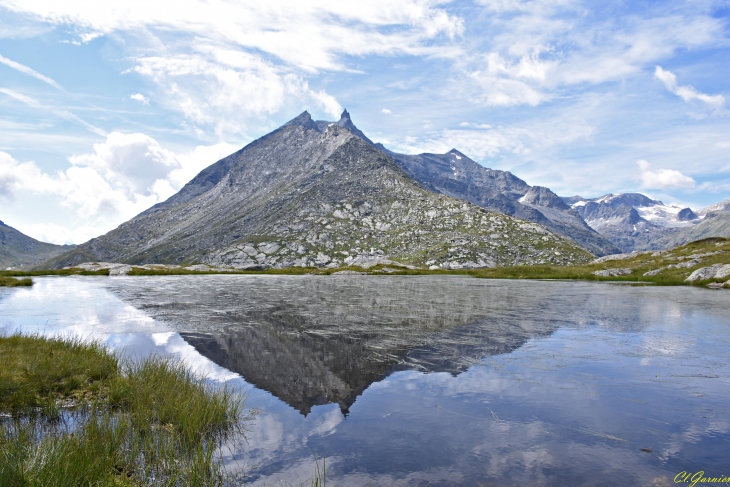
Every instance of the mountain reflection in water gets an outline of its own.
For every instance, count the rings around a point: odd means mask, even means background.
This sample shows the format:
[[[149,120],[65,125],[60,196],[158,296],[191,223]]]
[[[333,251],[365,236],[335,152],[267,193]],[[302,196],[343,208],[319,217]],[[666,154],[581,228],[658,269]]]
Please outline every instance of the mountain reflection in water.
[[[227,467],[235,470],[247,465],[248,485],[298,485],[310,478],[315,466],[314,453],[327,455],[327,479],[338,485],[540,485],[581,486],[670,485],[679,471],[723,473],[730,450],[730,314],[730,293],[699,288],[614,286],[604,283],[482,280],[462,277],[344,276],[220,276],[39,277],[32,288],[0,289],[0,333],[64,334],[101,340],[128,356],[146,356],[152,353],[179,357],[200,374],[247,392],[247,405],[259,413],[247,425],[247,434],[225,446]]]
[[[195,286],[177,286],[174,278],[148,283],[142,282],[127,286],[116,282],[112,291],[154,317],[176,328],[184,339],[211,361],[243,376],[246,381],[271,393],[306,416],[314,405],[338,403],[345,417],[356,399],[368,386],[397,370],[417,370],[425,372],[448,372],[455,376],[488,356],[510,352],[532,337],[550,334],[570,318],[572,308],[584,309],[591,295],[571,296],[569,307],[559,305],[560,294],[555,286],[527,286],[516,294],[514,285],[508,291],[497,283],[486,287],[484,281],[458,278],[363,276],[351,277],[327,276],[225,276],[225,283],[213,276],[200,278]]]

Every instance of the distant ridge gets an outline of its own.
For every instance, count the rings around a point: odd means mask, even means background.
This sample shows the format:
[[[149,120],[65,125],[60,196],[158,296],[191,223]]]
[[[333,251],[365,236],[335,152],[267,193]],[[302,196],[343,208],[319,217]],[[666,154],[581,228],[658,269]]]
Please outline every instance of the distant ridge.
[[[39,263],[68,251],[76,247],[75,245],[57,245],[41,242],[26,235],[0,221],[0,269],[28,267]]]
[[[710,217],[727,212],[730,208],[730,200],[709,206],[695,213],[692,209],[664,203],[639,193],[625,193],[621,194],[607,194],[598,198],[588,199],[577,196],[562,199],[579,213],[592,228],[606,237],[624,252],[639,250],[657,250],[669,248],[701,238],[714,237],[730,237],[730,231],[724,223],[724,216],[711,221]]]

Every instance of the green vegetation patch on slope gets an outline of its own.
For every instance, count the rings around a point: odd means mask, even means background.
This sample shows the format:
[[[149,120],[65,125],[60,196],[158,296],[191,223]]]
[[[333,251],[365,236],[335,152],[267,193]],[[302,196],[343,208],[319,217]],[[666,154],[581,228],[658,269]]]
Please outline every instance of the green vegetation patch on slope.
[[[629,281],[653,283],[660,285],[706,285],[710,283],[728,283],[730,276],[687,282],[687,278],[698,269],[719,264],[730,264],[730,238],[710,238],[683,245],[669,251],[645,252],[638,252],[626,255],[621,258],[592,263],[587,265],[558,267],[554,266],[520,266],[509,268],[475,270],[469,273],[477,277],[494,278],[551,279],[579,279],[603,281]],[[593,273],[612,269],[624,269],[630,271],[627,275],[611,276],[598,276]],[[646,273],[657,272],[651,276]]]

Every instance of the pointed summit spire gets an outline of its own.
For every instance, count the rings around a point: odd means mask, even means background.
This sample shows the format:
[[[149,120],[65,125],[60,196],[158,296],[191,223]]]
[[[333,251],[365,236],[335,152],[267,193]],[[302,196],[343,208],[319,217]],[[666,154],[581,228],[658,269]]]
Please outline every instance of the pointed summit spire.
[[[374,145],[372,141],[363,134],[353,123],[349,113],[345,108],[340,119],[336,124],[341,127],[346,128],[354,134],[371,145]]]

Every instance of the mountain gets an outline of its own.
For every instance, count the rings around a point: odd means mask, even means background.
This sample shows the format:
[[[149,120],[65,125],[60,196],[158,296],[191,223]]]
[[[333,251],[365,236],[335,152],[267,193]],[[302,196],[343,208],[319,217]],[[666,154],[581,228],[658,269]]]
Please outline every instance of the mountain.
[[[64,267],[91,260],[134,264],[203,262],[220,266],[250,267],[257,264],[269,267],[367,265],[388,262],[444,268],[469,268],[553,262],[576,263],[591,260],[591,255],[571,240],[534,223],[487,210],[469,202],[433,192],[412,179],[394,160],[352,130],[349,114],[345,111],[338,123],[316,122],[307,112],[202,171],[173,197],[151,208],[112,231],[44,264],[49,267]]]
[[[651,242],[651,246],[647,246],[645,250],[658,250],[668,249],[694,241],[711,237],[723,237],[730,238],[730,211],[718,211],[705,214],[704,218],[698,223],[690,227],[674,229],[665,232],[657,237]]]
[[[548,188],[537,186],[532,187],[509,172],[485,168],[454,148],[445,154],[432,154],[428,153],[416,155],[399,154],[388,150],[381,144],[375,145],[400,165],[406,173],[431,191],[466,200],[485,208],[541,224],[553,232],[568,237],[598,256],[619,252],[618,248],[588,225],[578,213]]]
[[[723,201],[709,206],[708,206],[697,212],[697,214],[703,217],[709,213],[726,212],[730,211],[730,198]]]
[[[0,269],[27,267],[47,260],[51,258],[64,253],[76,247],[75,245],[57,245],[41,242],[26,235],[0,221]]]
[[[640,193],[626,193],[624,194],[608,194],[599,198],[587,199],[578,196],[562,198],[563,201],[577,211],[592,228],[606,237],[624,252],[639,250],[659,250],[681,245],[690,241],[713,236],[730,236],[725,226],[723,216],[714,220],[707,218],[730,210],[730,199],[696,212],[690,209],[675,205],[665,205],[662,201],[652,199]]]
[[[622,194],[608,194],[599,198],[587,199],[578,196],[563,198],[563,201],[577,211],[590,227],[607,238],[624,252],[653,248],[651,242],[671,233],[670,229],[689,227],[700,221],[700,217],[689,208],[684,208],[674,205],[668,205],[639,193],[626,193]]]

